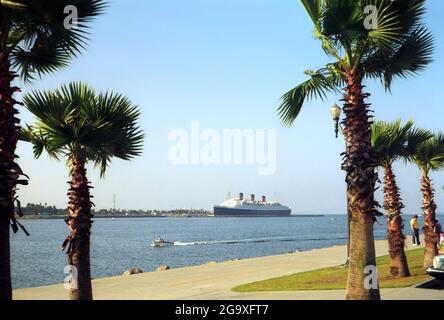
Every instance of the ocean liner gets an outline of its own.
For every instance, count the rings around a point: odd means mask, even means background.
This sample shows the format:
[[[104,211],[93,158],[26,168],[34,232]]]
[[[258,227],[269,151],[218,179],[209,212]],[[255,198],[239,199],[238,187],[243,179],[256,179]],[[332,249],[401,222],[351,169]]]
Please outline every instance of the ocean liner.
[[[291,210],[288,206],[284,206],[277,202],[267,202],[266,197],[263,195],[261,201],[256,201],[254,193],[249,200],[244,199],[244,194],[240,193],[238,198],[229,198],[224,202],[220,205],[214,205],[214,216],[217,217],[277,217],[290,216]]]

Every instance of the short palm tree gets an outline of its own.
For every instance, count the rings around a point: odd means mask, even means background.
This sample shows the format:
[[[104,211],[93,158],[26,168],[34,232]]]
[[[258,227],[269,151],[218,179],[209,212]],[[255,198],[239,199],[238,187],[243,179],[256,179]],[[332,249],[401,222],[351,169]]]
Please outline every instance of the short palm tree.
[[[434,191],[432,181],[429,176],[431,171],[437,171],[444,168],[444,133],[435,133],[432,138],[420,144],[413,156],[412,160],[418,167],[421,173],[422,206],[424,219],[424,228],[425,244],[424,267],[427,268],[433,265],[433,259],[438,253],[439,234],[441,232],[439,223],[436,217],[436,204],[434,200]]]
[[[401,1],[381,0],[301,0],[314,26],[314,36],[321,42],[323,50],[333,61],[320,69],[305,72],[309,79],[283,95],[281,104],[278,110],[279,115],[285,124],[291,125],[299,114],[305,101],[312,98],[325,98],[328,93],[338,93],[343,87],[344,115],[343,128],[346,144],[343,166],[346,176],[348,205],[350,212],[350,255],[346,299],[380,299],[379,289],[374,285],[366,286],[366,266],[376,266],[373,227],[378,205],[374,198],[375,183],[377,179],[371,144],[369,105],[365,102],[369,95],[364,90],[364,80],[377,78],[381,79],[388,91],[394,78],[413,75],[424,69],[431,61],[433,46],[432,36],[422,22],[425,10],[425,0],[405,0]],[[370,15],[369,7],[375,16]]]
[[[14,98],[14,94],[21,90],[12,84],[18,73],[26,82],[44,74],[54,72],[68,65],[70,60],[82,51],[86,43],[87,37],[87,27],[91,19],[102,12],[106,4],[101,0],[0,0],[0,182],[0,300],[8,300],[12,298],[10,259],[9,229],[11,224],[14,232],[18,230],[14,210],[14,199],[17,185],[28,183],[26,177],[16,162],[15,150],[17,142],[19,121],[15,107],[18,103]],[[70,17],[64,13],[65,9],[73,5],[77,8],[77,23],[74,28],[67,28]]]
[[[405,277],[410,276],[407,259],[405,253],[405,237],[403,231],[404,224],[402,217],[402,210],[404,207],[393,169],[394,162],[401,160],[408,161],[421,143],[429,139],[431,136],[427,131],[413,128],[413,122],[409,121],[403,126],[400,120],[393,122],[376,121],[371,127],[372,139],[372,144],[376,157],[378,166],[384,169],[384,207],[386,211],[388,220],[387,227],[387,236],[391,261],[391,272],[394,277]]]
[[[51,92],[34,92],[24,97],[25,107],[36,117],[37,123],[23,131],[23,139],[32,143],[35,156],[40,157],[44,150],[55,159],[66,158],[71,176],[69,192],[68,215],[66,220],[70,233],[63,245],[67,250],[69,264],[77,269],[77,286],[70,290],[71,299],[81,300],[92,299],[90,264],[90,237],[92,220],[90,186],[86,174],[86,164],[92,162],[100,168],[101,176],[103,176],[110,161],[113,157],[129,160],[142,152],[143,135],[138,126],[139,111],[128,99],[121,95],[112,93],[96,94],[94,90],[82,83],[73,83]]]

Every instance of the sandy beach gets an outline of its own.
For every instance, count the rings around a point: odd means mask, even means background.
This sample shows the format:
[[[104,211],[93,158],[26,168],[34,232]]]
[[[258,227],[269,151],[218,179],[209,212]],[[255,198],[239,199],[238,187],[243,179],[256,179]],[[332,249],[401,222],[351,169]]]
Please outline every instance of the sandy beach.
[[[339,299],[344,299],[344,290],[284,292],[268,292],[238,293],[230,290],[237,285],[310,270],[339,265],[345,262],[346,246],[336,246],[328,248],[264,257],[207,264],[164,271],[158,271],[129,276],[118,276],[93,280],[94,299],[128,300],[195,299]],[[68,298],[68,293],[61,284],[48,286],[14,290],[14,299],[23,300],[62,300]],[[401,289],[385,289],[381,291],[383,299],[444,299],[444,290],[418,289],[414,287]],[[376,241],[377,256],[387,255],[387,241]]]

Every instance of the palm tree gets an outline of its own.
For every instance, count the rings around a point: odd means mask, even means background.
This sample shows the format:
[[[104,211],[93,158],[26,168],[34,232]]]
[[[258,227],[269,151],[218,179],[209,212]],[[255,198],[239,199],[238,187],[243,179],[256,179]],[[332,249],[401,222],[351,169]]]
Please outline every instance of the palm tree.
[[[16,116],[18,112],[15,107],[19,102],[14,99],[14,94],[21,90],[11,84],[18,75],[27,82],[35,77],[54,72],[68,65],[70,60],[77,55],[85,46],[87,38],[87,26],[91,19],[102,12],[105,6],[103,0],[0,0],[0,181],[0,300],[10,300],[12,297],[10,259],[9,226],[16,232],[19,225],[15,218],[14,209],[17,185],[27,184],[27,180],[21,169],[16,162],[15,150],[18,138],[19,120]],[[73,29],[66,22],[69,17],[64,13],[65,9],[73,5],[77,8],[77,23]]]
[[[438,254],[439,233],[441,232],[439,223],[436,217],[436,204],[434,200],[434,191],[432,181],[429,176],[429,172],[439,170],[444,168],[444,133],[435,133],[432,138],[420,144],[413,156],[413,161],[417,166],[421,173],[422,206],[424,219],[424,225],[425,247],[426,247],[423,264],[425,268],[432,266],[434,257]]]
[[[299,114],[304,102],[312,98],[325,98],[328,93],[337,93],[343,88],[344,113],[345,117],[342,123],[346,146],[342,168],[346,173],[348,206],[350,211],[350,260],[346,299],[380,299],[379,289],[366,284],[366,267],[376,265],[373,229],[375,218],[378,214],[378,205],[374,198],[375,183],[377,179],[371,144],[369,105],[366,100],[370,95],[364,91],[364,80],[377,78],[382,80],[386,89],[390,90],[393,78],[413,75],[422,70],[430,63],[433,50],[433,38],[422,22],[425,11],[425,0],[415,0],[392,1],[388,0],[301,0],[314,25],[314,36],[321,41],[322,48],[328,56],[335,60],[321,69],[305,71],[309,79],[283,95],[278,113],[284,124],[291,125]],[[367,13],[369,8],[373,10],[373,18]]]
[[[71,176],[70,186],[68,194],[68,216],[66,220],[70,233],[64,242],[62,248],[67,248],[68,262],[77,269],[77,287],[70,290],[70,298],[77,300],[87,300],[92,299],[90,264],[90,237],[92,220],[90,187],[86,172],[86,163],[93,162],[100,170],[102,178],[113,156],[128,161],[142,152],[143,135],[137,124],[139,116],[138,108],[131,103],[127,98],[118,94],[110,93],[96,94],[94,90],[81,83],[72,83],[52,92],[34,92],[24,97],[25,107],[36,117],[37,123],[23,131],[24,140],[32,142],[35,156],[40,157],[44,150],[54,159],[66,158]]]
[[[406,277],[410,276],[407,259],[405,253],[405,237],[403,231],[404,224],[402,217],[402,210],[404,206],[401,199],[400,190],[397,184],[395,175],[393,171],[393,163],[399,160],[409,161],[419,144],[429,139],[431,136],[427,131],[413,128],[413,121],[408,121],[405,125],[401,125],[401,120],[393,122],[378,121],[371,125],[372,138],[371,136],[372,146],[376,156],[378,166],[384,169],[384,207],[387,213],[388,222],[387,225],[387,236],[391,261],[391,272],[394,277]]]

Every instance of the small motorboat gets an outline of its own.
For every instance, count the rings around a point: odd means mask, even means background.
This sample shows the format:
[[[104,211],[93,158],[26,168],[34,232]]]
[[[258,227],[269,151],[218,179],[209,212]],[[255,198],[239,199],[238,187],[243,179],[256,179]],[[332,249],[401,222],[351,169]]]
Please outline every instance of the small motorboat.
[[[174,244],[173,242],[167,241],[163,239],[157,239],[153,241],[152,240],[151,246],[154,247],[162,247],[169,246]]]

